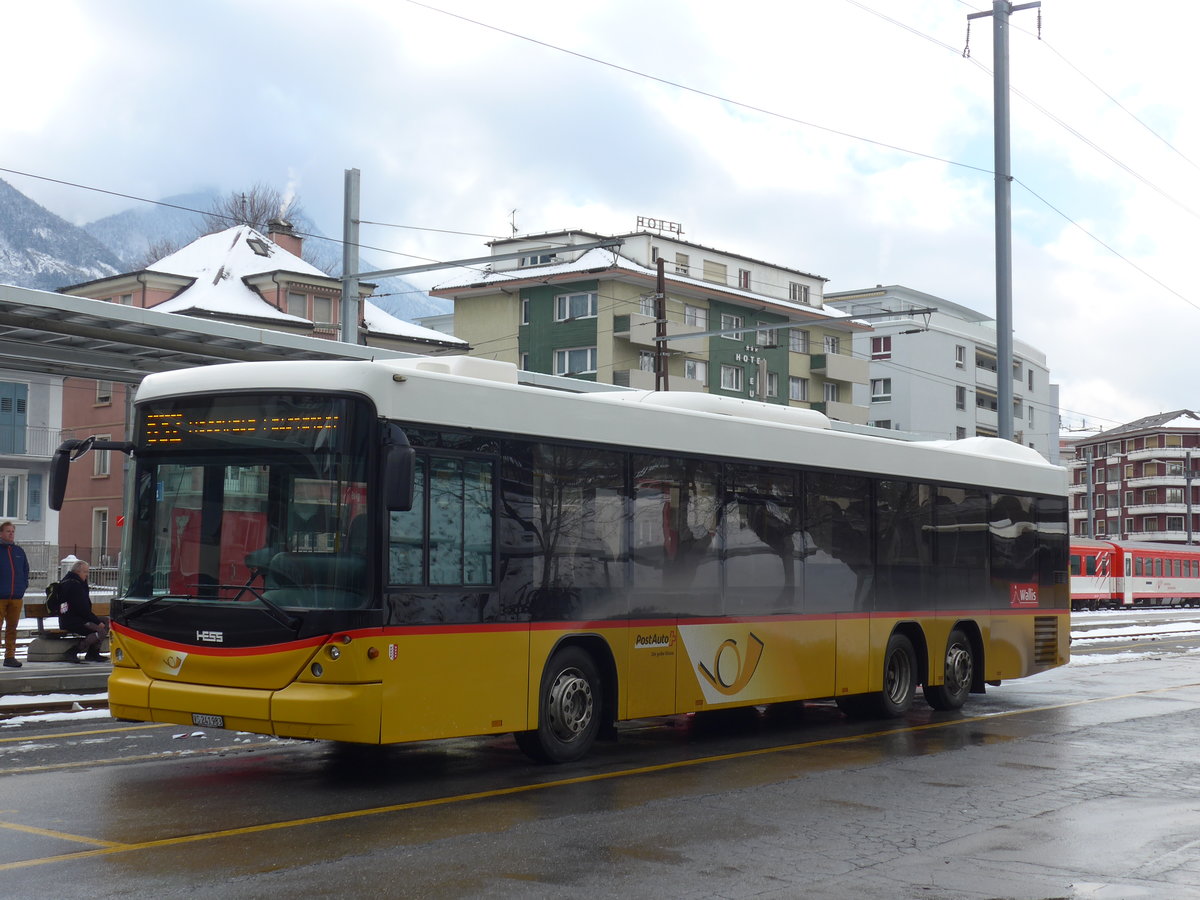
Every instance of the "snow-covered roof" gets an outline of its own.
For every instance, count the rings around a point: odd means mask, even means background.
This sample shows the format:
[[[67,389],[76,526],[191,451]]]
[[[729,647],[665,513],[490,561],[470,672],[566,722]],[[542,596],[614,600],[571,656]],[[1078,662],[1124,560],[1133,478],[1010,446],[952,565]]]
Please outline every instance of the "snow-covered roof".
[[[430,292],[435,294],[460,288],[485,286],[520,281],[539,280],[556,276],[615,269],[619,269],[653,279],[657,277],[657,270],[648,268],[610,249],[595,248],[585,252],[573,261],[499,271],[486,271],[475,267],[460,277],[434,286]],[[854,318],[840,311],[811,306],[672,273],[666,279],[671,282],[693,286],[702,291],[720,291],[728,295],[740,297],[757,304],[767,303],[815,316],[852,322]],[[557,252],[570,252],[570,246],[559,248]]]
[[[330,276],[278,245],[249,226],[239,225],[197,239],[179,250],[148,266],[146,270],[195,278],[194,283],[172,298],[156,306],[157,311],[179,313],[193,310],[222,314],[307,324],[310,320],[286,313],[266,301],[243,280],[248,277],[278,271],[282,271],[326,279]]]
[[[376,335],[395,336],[413,340],[429,341],[447,345],[460,345],[466,349],[468,343],[451,335],[405,321],[392,315],[367,299],[364,303],[363,316],[367,332]]]
[[[1105,440],[1118,434],[1144,430],[1174,429],[1185,428],[1195,429],[1200,427],[1200,416],[1195,411],[1184,409],[1151,415],[1100,433],[1081,442],[1088,442]]]

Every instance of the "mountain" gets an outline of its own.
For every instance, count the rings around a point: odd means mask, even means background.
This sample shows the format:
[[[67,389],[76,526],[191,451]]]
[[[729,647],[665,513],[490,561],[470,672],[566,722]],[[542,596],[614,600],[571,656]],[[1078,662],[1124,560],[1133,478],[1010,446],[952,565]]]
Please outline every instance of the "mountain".
[[[194,211],[210,209],[219,196],[216,189],[172,196],[156,204],[144,204],[77,227],[54,215],[0,179],[0,283],[50,290],[123,272],[140,270],[152,261],[152,248],[180,248],[202,234],[203,214]],[[432,297],[400,276],[378,279],[374,303],[393,316],[409,321],[422,316],[443,314],[452,311],[452,302]],[[299,232],[309,235],[304,244],[305,259],[337,278],[342,268],[341,242],[324,240],[313,222],[301,213],[294,224]],[[364,258],[360,264],[362,271],[374,271],[384,267]]]
[[[96,220],[83,226],[84,230],[110,249],[129,271],[139,269],[149,262],[150,249],[168,244],[175,248],[183,247],[199,235],[203,225],[203,215],[200,211],[210,209],[219,196],[216,189],[166,197],[158,204],[143,203],[134,208]]]
[[[120,260],[108,247],[84,230],[55,215],[25,196],[5,181],[0,180],[0,282],[36,289],[51,290],[116,274],[124,268]]]

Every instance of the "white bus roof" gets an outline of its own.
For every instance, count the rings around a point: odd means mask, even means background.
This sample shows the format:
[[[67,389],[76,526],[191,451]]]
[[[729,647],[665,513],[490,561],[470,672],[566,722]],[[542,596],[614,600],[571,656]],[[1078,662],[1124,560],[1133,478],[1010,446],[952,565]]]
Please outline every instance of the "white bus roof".
[[[996,438],[971,438],[958,441],[910,442],[832,430],[826,417],[814,411],[700,393],[625,391],[578,394],[518,384],[515,365],[470,357],[441,357],[370,361],[315,361],[234,363],[149,375],[136,393],[138,403],[179,395],[253,391],[350,392],[370,398],[380,415],[398,422],[606,444],[625,449],[713,455],[750,462],[798,464],[825,469],[952,483],[980,485],[1029,493],[1065,495],[1067,471],[1046,461],[1032,449]]]

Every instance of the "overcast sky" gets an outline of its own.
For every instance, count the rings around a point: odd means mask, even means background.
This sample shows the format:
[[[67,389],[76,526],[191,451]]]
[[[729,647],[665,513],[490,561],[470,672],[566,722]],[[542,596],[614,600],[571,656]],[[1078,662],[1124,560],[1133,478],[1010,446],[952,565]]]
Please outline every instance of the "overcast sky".
[[[990,313],[995,309],[994,275],[991,18],[972,21],[969,59],[962,57],[969,12],[991,9],[983,0],[609,0],[599,3],[371,0],[80,0],[0,1],[0,28],[8,40],[0,61],[0,178],[78,225],[134,205],[128,200],[12,174],[16,171],[150,199],[211,187],[230,192],[263,181],[293,191],[324,233],[340,236],[344,171],[362,170],[362,219],[406,227],[363,226],[362,243],[396,252],[370,254],[384,266],[482,255],[487,237],[570,227],[608,233],[634,230],[639,214],[681,222],[687,239],[825,276],[827,292],[898,283]],[[1011,37],[1015,337],[1045,351],[1067,423],[1110,426],[1159,411],[1198,407],[1200,288],[1185,267],[1200,244],[1200,116],[1193,59],[1199,13],[1194,3],[1043,0],[1041,42],[1036,9],[1013,14]]]

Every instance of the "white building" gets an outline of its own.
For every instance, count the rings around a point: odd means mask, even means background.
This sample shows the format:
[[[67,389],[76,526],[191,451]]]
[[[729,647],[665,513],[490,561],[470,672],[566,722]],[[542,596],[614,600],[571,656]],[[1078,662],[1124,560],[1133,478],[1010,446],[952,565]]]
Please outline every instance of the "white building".
[[[868,315],[875,332],[855,336],[855,355],[870,360],[869,383],[861,402],[870,403],[869,425],[912,432],[926,438],[959,439],[974,436],[997,436],[998,424],[997,336],[994,319],[956,303],[899,285],[879,286],[870,289],[825,293],[825,305],[852,315]],[[1058,385],[1052,384],[1044,352],[1015,338],[1013,342],[1013,439],[1035,449],[1053,463],[1058,461],[1059,441]],[[913,311],[933,308],[935,313],[918,313]]]

